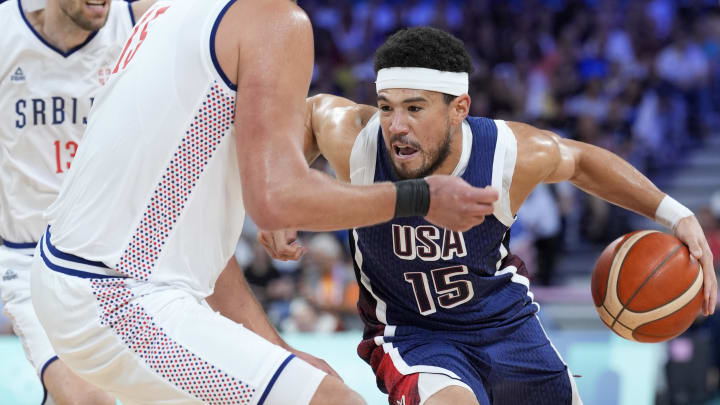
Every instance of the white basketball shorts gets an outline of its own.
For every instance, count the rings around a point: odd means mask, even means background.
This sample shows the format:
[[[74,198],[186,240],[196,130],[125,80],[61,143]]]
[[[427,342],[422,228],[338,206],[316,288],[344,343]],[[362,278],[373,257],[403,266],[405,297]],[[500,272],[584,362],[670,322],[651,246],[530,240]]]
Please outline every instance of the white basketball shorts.
[[[103,275],[99,264],[57,251],[43,236],[32,269],[33,304],[53,346],[61,359],[78,375],[118,398],[124,405],[141,404],[230,404],[269,405],[308,404],[325,374],[276,345],[272,344],[244,327],[216,313],[200,298],[178,287]]]
[[[57,358],[42,326],[36,315],[32,304],[30,282],[30,268],[33,261],[33,254],[35,250],[35,243],[21,244],[6,242],[0,248],[0,293],[3,303],[3,309],[12,322],[15,333],[19,337],[26,356],[35,369],[42,382],[43,373],[48,365]],[[45,389],[43,404],[49,403],[46,390]]]

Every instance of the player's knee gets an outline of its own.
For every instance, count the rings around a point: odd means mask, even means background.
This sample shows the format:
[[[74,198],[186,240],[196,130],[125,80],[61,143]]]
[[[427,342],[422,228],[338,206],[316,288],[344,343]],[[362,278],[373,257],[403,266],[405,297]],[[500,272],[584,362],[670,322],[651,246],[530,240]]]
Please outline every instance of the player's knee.
[[[456,386],[449,386],[442,389],[429,397],[424,404],[429,405],[440,405],[444,404],[465,405],[479,405],[477,398],[473,392],[464,387]]]
[[[330,376],[326,376],[321,383],[312,399],[309,405],[366,405],[366,403],[362,397],[356,392],[351,389],[340,380],[337,378]]]
[[[344,404],[349,405],[366,405],[365,401],[360,394],[348,388],[349,393],[348,397],[348,401]]]

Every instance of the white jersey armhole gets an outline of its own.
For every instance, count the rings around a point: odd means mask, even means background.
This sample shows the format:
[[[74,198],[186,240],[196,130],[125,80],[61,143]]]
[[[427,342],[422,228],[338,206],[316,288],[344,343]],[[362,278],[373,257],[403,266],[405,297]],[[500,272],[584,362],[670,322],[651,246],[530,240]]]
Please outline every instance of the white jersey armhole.
[[[492,170],[492,187],[496,189],[499,193],[499,199],[494,204],[494,215],[500,222],[509,228],[513,223],[516,217],[511,213],[510,198],[510,189],[516,161],[517,153],[517,142],[513,132],[504,120],[494,120],[497,127],[497,138]]]
[[[352,184],[372,184],[374,180],[376,164],[377,152],[378,133],[380,125],[379,120],[379,113],[375,113],[358,135],[353,146],[350,157],[350,178]]]
[[[460,177],[465,173],[472,152],[473,138],[472,130],[468,122],[466,120],[462,122],[462,149],[460,158],[458,163],[451,175]]]
[[[204,28],[202,42],[207,45],[208,52],[203,52],[202,57],[205,66],[208,72],[222,87],[235,93],[238,85],[232,82],[233,78],[228,77],[221,67],[216,53],[215,42],[216,35],[220,24],[229,8],[234,4],[236,0],[226,0],[220,2],[216,5],[216,9],[212,13],[215,17],[207,22],[209,30]],[[166,0],[165,3],[171,4],[173,3]]]

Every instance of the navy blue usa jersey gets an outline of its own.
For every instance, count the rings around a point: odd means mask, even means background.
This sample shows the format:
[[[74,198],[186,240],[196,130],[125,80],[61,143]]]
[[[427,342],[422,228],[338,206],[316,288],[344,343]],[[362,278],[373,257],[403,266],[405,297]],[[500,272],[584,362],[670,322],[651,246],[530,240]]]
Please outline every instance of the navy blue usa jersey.
[[[508,255],[506,236],[514,219],[510,211],[509,190],[517,151],[515,137],[504,121],[470,117],[463,124],[463,152],[454,173],[475,187],[494,186],[500,193],[494,215],[488,216],[482,224],[464,232],[453,232],[431,224],[420,217],[400,218],[379,225],[352,230],[351,246],[356,274],[360,288],[359,310],[366,327],[366,335],[376,333],[388,326],[412,326],[431,330],[470,331],[496,326],[518,316],[535,313],[537,308],[528,289],[528,280],[522,273],[522,262]],[[397,180],[376,114],[356,139],[351,158],[351,180],[357,184]]]

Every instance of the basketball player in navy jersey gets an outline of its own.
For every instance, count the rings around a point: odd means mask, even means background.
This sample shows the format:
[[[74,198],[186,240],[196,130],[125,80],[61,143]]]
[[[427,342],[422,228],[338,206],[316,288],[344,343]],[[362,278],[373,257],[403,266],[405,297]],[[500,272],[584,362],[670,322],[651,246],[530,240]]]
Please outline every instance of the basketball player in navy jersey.
[[[379,181],[420,178],[433,174],[453,174],[478,187],[490,186],[500,193],[493,212],[479,225],[465,232],[453,232],[431,224],[418,217],[397,219],[379,225],[352,230],[351,249],[361,291],[358,306],[366,330],[357,352],[375,371],[379,388],[389,394],[390,405],[462,405],[581,404],[571,373],[547,337],[536,315],[537,309],[520,259],[508,253],[507,234],[521,204],[537,184],[569,181],[585,191],[660,222],[674,231],[704,267],[704,316],[715,312],[717,286],[710,250],[694,214],[661,191],[633,167],[605,149],[566,139],[526,124],[468,116],[471,99],[467,93],[471,61],[461,42],[450,34],[433,28],[410,28],[392,35],[376,52],[375,63],[378,107],[359,105],[338,96],[318,95],[307,100],[305,151],[308,162],[324,154],[340,179],[355,184],[368,184]],[[297,257],[304,248],[293,242],[294,232],[260,233],[259,240],[277,258]]]

